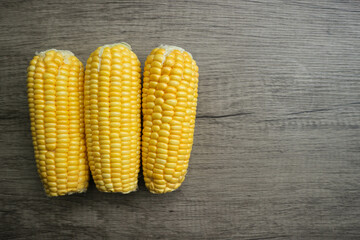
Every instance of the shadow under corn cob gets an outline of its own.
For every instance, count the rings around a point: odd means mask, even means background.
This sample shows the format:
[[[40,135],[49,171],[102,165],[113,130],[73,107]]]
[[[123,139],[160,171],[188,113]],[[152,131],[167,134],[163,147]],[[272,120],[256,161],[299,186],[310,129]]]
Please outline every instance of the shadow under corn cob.
[[[108,45],[97,48],[90,56],[87,61],[85,76],[85,117],[86,137],[89,165],[95,183],[98,190],[105,192],[117,192],[128,193],[137,190],[138,175],[140,164],[141,100],[141,92],[140,63],[135,53],[132,52],[130,45],[123,43]]]
[[[33,142],[37,169],[43,183],[45,191],[48,196],[57,196],[79,192],[83,192],[87,190],[89,174],[88,167],[86,160],[84,132],[83,111],[83,85],[84,75],[82,63],[69,51],[51,49],[35,55],[31,61],[27,70],[28,92],[28,98]]]
[[[164,193],[173,191],[179,188],[184,179],[187,172],[190,155],[192,147],[197,103],[198,75],[198,67],[190,54],[183,49],[178,47],[161,45],[153,50],[147,58],[144,68],[144,75],[142,99],[143,122],[142,149],[142,162],[144,178],[146,186],[152,193]]]

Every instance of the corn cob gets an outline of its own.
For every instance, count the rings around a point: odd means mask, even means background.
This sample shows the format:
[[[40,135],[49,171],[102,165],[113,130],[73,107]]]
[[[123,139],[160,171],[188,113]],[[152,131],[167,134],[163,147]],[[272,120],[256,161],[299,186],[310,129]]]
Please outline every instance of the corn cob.
[[[144,68],[144,75],[142,99],[143,118],[142,153],[142,162],[144,178],[146,186],[152,193],[164,193],[173,191],[178,188],[184,180],[187,170],[193,142],[193,137],[195,122],[197,100],[198,78],[198,67],[192,58],[191,54],[180,48],[171,46],[161,46],[154,49],[147,58]]]
[[[52,49],[38,54],[32,59],[28,68],[28,98],[30,114],[32,136],[37,167],[38,172],[43,183],[45,191],[48,196],[57,196],[86,191],[88,184],[89,172],[86,157],[83,115],[83,85],[84,75],[82,63],[69,51],[63,51]]]
[[[141,92],[140,63],[135,53],[131,52],[131,46],[125,43],[108,45],[97,48],[90,56],[87,62],[85,74],[85,116],[86,138],[88,153],[88,158],[91,172],[97,188],[101,191],[106,192],[117,192],[128,193],[136,190],[140,165],[141,101]]]

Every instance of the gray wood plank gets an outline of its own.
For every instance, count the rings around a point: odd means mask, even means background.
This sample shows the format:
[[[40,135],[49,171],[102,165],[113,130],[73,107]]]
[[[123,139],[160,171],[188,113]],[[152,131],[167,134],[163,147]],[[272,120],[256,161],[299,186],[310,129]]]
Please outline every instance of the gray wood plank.
[[[92,1],[15,1],[5,0],[0,2],[0,178],[0,239],[120,239],[234,239],[360,239],[360,233],[360,40],[360,1],[303,0],[299,1],[239,1],[235,0],[157,1]],[[51,48],[72,50],[84,63],[96,46],[120,41],[130,43],[142,62],[153,48],[162,43],[181,46],[192,53],[200,68],[199,96],[195,137],[189,172],[183,185],[178,191],[160,196],[150,194],[140,179],[139,191],[128,195],[99,193],[91,182],[88,193],[52,199],[46,198],[35,169],[29,125],[26,90],[26,68],[35,51]]]

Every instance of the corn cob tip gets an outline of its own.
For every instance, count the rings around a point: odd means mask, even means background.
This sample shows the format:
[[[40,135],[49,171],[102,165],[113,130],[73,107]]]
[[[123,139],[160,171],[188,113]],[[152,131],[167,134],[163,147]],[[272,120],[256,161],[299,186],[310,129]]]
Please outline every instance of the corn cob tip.
[[[135,192],[139,189],[138,188],[136,184],[136,188],[133,188],[127,191],[121,190],[120,191],[115,189],[104,189],[103,187],[96,185],[97,190],[101,192],[108,193],[119,193],[124,195],[129,194],[133,192]]]
[[[51,198],[53,197],[66,196],[76,194],[86,193],[87,191],[87,186],[84,188],[72,191],[68,191],[58,192],[57,193],[48,191],[45,189],[45,193],[47,197]]]
[[[100,59],[98,70],[98,72],[100,71],[101,61],[101,59],[104,49],[108,47],[110,48],[114,47],[118,45],[121,45],[125,47],[131,51],[132,51],[131,45],[125,42],[119,42],[121,43],[108,44],[101,46],[100,49],[98,56]]]
[[[188,53],[191,58],[193,58],[191,53],[187,51],[180,47],[168,45],[162,44],[157,48],[165,49],[165,53],[164,56],[165,56],[164,60],[165,62],[165,59],[171,52],[175,50],[179,50],[182,54],[184,52]]]
[[[41,52],[37,52],[36,50],[35,55],[37,55],[41,57],[45,57],[46,53],[50,51],[60,52],[59,53],[64,57],[64,62],[65,64],[69,64],[70,63],[69,58],[75,55],[73,54],[75,53],[70,52],[72,51],[66,50],[49,49]]]
[[[101,48],[102,50],[106,48],[107,47],[111,48],[118,45],[122,45],[129,49],[129,50],[133,50],[132,49],[131,45],[125,42],[121,42],[119,43],[107,44],[102,46]]]

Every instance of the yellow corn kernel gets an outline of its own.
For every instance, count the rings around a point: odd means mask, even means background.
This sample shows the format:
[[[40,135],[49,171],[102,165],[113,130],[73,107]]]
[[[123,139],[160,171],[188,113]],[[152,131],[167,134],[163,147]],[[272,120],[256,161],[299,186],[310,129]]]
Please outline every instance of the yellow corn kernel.
[[[105,192],[115,192],[128,193],[137,190],[138,173],[140,168],[141,114],[141,92],[140,63],[135,53],[131,51],[130,45],[123,43],[117,44],[105,45],[98,48],[91,54],[87,61],[85,76],[85,116],[86,138],[89,164],[94,181],[98,190]]]
[[[48,196],[57,196],[86,191],[88,185],[89,173],[88,166],[85,155],[85,147],[83,114],[83,99],[84,69],[82,63],[69,51],[51,49],[37,54],[30,62],[27,77],[28,99],[30,115],[32,136],[36,161],[38,172],[42,181],[45,191]]]
[[[193,135],[195,124],[198,83],[198,68],[191,55],[181,48],[170,46],[160,46],[152,51],[145,61],[142,97],[143,115],[142,162],[144,178],[146,186],[152,193],[164,193],[173,191],[179,187],[184,179],[187,171],[190,154],[193,142]]]

